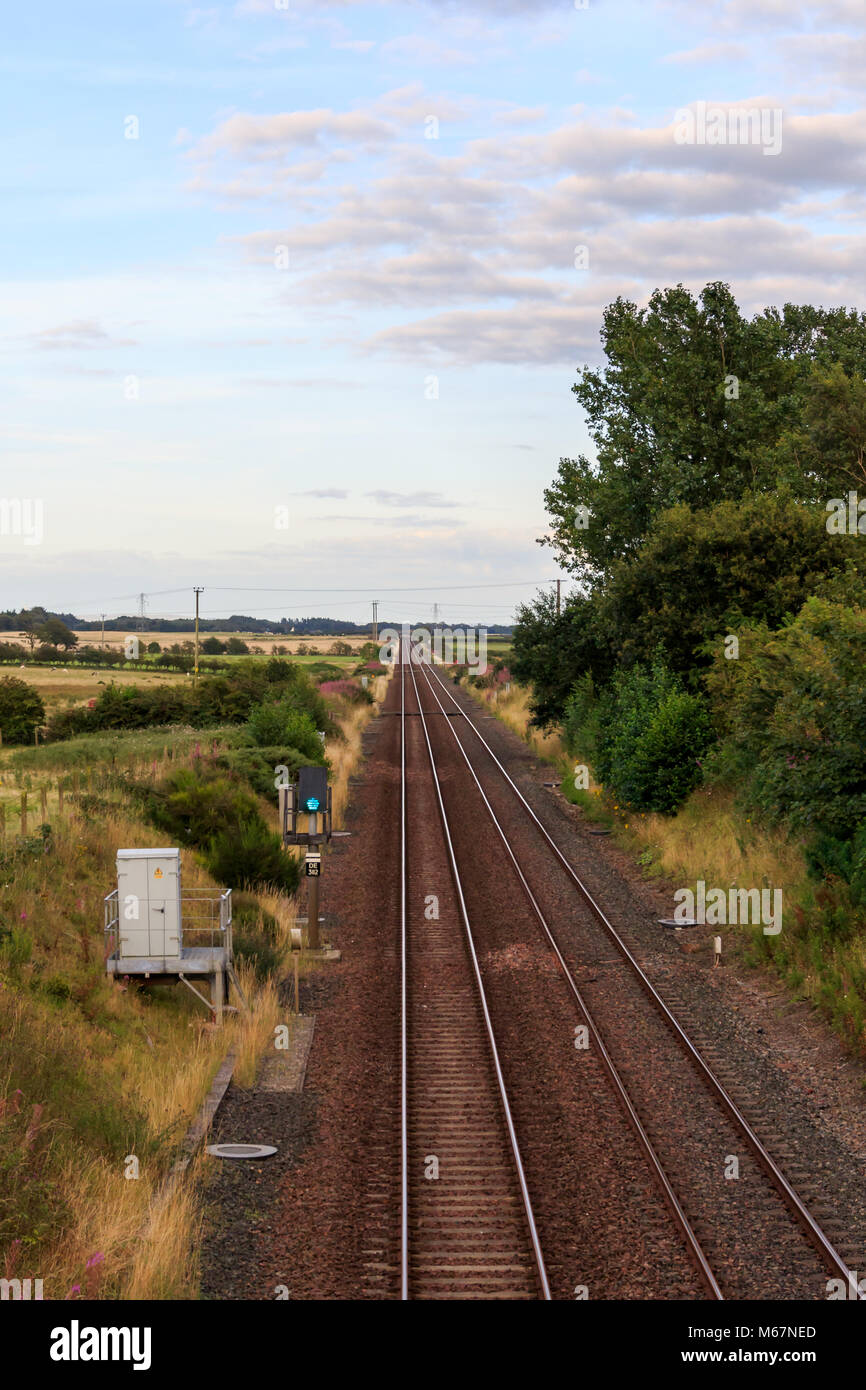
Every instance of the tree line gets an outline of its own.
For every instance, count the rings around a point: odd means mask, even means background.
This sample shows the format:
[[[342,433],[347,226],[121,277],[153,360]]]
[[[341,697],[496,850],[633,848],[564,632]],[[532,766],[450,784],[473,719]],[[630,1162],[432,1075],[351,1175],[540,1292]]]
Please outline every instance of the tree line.
[[[726,777],[754,812],[808,833],[816,862],[841,865],[866,889],[866,563],[866,315],[853,309],[787,305],[746,317],[726,284],[712,282],[696,297],[681,285],[655,292],[644,309],[620,297],[603,313],[603,366],[581,369],[572,390],[586,417],[596,457],[563,458],[545,496],[550,528],[541,540],[576,583],[558,615],[552,595],[541,595],[518,611],[511,667],[516,678],[531,686],[534,723],[563,725],[571,747],[592,757],[597,774],[624,800],[638,808],[672,812],[700,781]]]

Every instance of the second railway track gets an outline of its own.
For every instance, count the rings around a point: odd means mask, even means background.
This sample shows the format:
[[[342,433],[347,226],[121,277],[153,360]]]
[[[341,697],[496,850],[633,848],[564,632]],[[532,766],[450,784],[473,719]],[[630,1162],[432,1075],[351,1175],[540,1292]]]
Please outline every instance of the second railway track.
[[[430,828],[431,806],[413,807],[412,770],[425,757],[446,849],[404,896],[402,1291],[404,1297],[546,1297],[545,1256],[549,1256],[553,1297],[574,1297],[573,1286],[594,1268],[593,1297],[822,1298],[827,1277],[852,1277],[845,1262],[662,1000],[438,672],[412,662],[400,665],[403,729],[403,844],[423,860],[430,849],[417,844],[416,816]],[[550,1030],[565,1027],[566,995],[574,1018],[588,1021],[593,1040],[575,1096],[575,1075],[563,1076]],[[498,979],[495,961],[517,951],[536,953],[545,935],[544,949],[556,966],[545,987]],[[447,882],[457,891],[450,921],[423,916],[423,901]],[[610,1168],[610,1096],[629,1125]],[[588,1241],[593,1219],[607,1265],[622,1257],[606,1288]],[[578,1114],[589,1093],[597,1113],[599,1147],[593,1151]],[[585,946],[581,960],[562,936],[563,915],[579,918]],[[472,963],[472,988],[448,986],[460,950]],[[658,1270],[666,1262],[665,1279],[647,1273],[643,1291],[631,1284],[635,1268]],[[438,1080],[422,1082],[424,1073],[438,1054]],[[439,1178],[424,1173],[423,1159],[437,1159]],[[519,1027],[532,993],[531,1031]],[[503,1039],[501,1065],[493,1023]],[[517,1139],[518,1129],[525,1141],[525,1167]],[[620,1212],[611,1207],[619,1183]],[[647,1173],[656,1199],[647,1201]],[[599,1094],[602,1072],[609,1103]],[[658,1215],[664,1201],[668,1228]]]

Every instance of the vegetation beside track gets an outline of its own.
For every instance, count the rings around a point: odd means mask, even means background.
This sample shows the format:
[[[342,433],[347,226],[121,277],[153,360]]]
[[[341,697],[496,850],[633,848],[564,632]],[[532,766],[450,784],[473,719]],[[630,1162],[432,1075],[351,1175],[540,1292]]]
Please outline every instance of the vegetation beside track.
[[[816,880],[808,862],[807,835],[757,821],[739,804],[734,788],[718,785],[697,787],[673,815],[636,811],[599,783],[582,755],[568,753],[561,731],[553,727],[542,732],[532,724],[531,692],[513,682],[510,692],[468,686],[469,692],[525,741],[537,757],[550,763],[564,797],[579,808],[592,825],[612,830],[612,839],[634,859],[648,878],[662,880],[673,888],[703,880],[707,885],[784,885],[784,931],[777,937],[765,936],[760,927],[739,926],[724,933],[727,946],[745,966],[770,968],[785,983],[793,998],[815,1005],[855,1056],[866,1057],[866,928],[861,911],[850,903],[843,881],[830,885]],[[589,788],[575,786],[577,767],[588,766]]]
[[[249,672],[240,671],[231,722],[106,729],[39,746],[4,746],[0,754],[0,1147],[0,1275],[43,1279],[45,1298],[195,1298],[196,1248],[200,1217],[196,1168],[159,1203],[154,1202],[191,1118],[196,1113],[229,1046],[237,1052],[236,1080],[247,1085],[280,1017],[276,990],[296,915],[297,858],[278,847],[274,765],[326,759],[331,767],[335,823],[340,824],[364,725],[376,708],[363,694],[320,695],[306,674],[270,683],[270,695],[253,704]],[[116,848],[155,843],[181,844],[185,887],[217,894],[233,885],[236,964],[250,1008],[216,1030],[202,1006],[181,986],[149,986],[105,976],[102,899],[114,881]],[[274,706],[285,733],[310,730],[288,717],[312,708],[327,719],[328,739],[303,753],[288,742],[260,745],[261,707]],[[371,682],[370,698],[383,695],[384,678]],[[299,695],[295,708],[286,704],[287,689]]]

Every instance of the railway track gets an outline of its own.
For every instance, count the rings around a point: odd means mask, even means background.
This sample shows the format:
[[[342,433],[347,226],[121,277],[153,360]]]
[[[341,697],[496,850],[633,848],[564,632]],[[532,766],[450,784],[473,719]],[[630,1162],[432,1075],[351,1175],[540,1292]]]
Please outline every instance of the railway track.
[[[428,731],[411,665],[401,660],[401,888],[401,1298],[406,1299],[548,1299],[550,1293],[517,1138]]]
[[[856,1287],[856,1277],[654,986],[452,691],[434,669],[411,660],[401,663],[403,1060],[403,1297],[464,1296],[460,1280],[466,1278],[476,1297],[534,1296],[527,1279],[526,1232],[530,1232],[536,1291],[547,1297],[545,1266],[484,991],[484,952],[476,949],[470,918],[483,930],[483,912],[468,905],[461,883],[469,864],[465,835],[451,833],[470,786],[513,878],[572,998],[575,1015],[587,1026],[593,1046],[707,1296],[714,1298],[822,1297],[825,1279],[840,1276]],[[452,1129],[472,1088],[459,1066],[463,1051],[483,1071],[484,1039],[475,1030],[471,1049],[460,1043],[469,995],[442,1000],[440,1024],[425,1040],[423,998],[428,1009],[456,965],[454,924],[414,922],[406,887],[406,865],[412,859],[407,770],[420,751],[426,752],[464,932],[498,1081],[500,1118],[506,1117],[512,1163],[504,1164],[499,1144],[494,1191],[508,1194],[507,1208],[516,1211],[515,1172],[522,1204],[523,1259],[514,1243],[508,1256],[497,1249],[485,1263],[492,1273],[501,1254],[498,1285],[478,1282],[478,1267],[457,1262],[459,1250],[476,1252],[483,1208],[473,1210],[471,1181],[444,1222],[444,1189],[418,1177],[418,1145],[436,1133],[445,1152],[459,1132],[477,1193],[486,1191],[476,1158],[497,1107],[488,1106],[483,1119],[466,1108],[460,1129]],[[446,1229],[455,1243],[444,1263],[455,1279],[425,1286],[423,1275],[435,1265]],[[442,1042],[452,1070],[444,1087],[424,1079],[424,1067]],[[581,958],[562,930],[563,921],[572,918],[580,905]],[[436,770],[446,762],[448,741],[469,779],[456,777],[453,760],[444,780]],[[421,713],[421,691],[436,703],[431,718]],[[523,1293],[507,1292],[519,1264]],[[432,1263],[423,1245],[435,1231]],[[736,1182],[725,1168],[736,1158]],[[654,1060],[663,1075],[653,1081]]]

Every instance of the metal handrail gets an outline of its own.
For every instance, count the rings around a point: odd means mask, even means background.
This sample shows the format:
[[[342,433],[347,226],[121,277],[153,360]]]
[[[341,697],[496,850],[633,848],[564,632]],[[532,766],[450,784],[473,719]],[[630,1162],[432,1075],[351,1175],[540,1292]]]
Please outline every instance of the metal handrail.
[[[227,959],[231,960],[233,951],[231,888],[217,896],[208,890],[181,890],[181,918],[180,922],[181,944],[185,933],[209,933],[211,948],[220,943],[226,951]],[[115,938],[113,949],[105,953],[105,960],[117,958],[119,953],[119,894],[116,888],[104,896],[104,935],[109,938],[113,931]],[[196,912],[185,912],[185,905],[207,907],[210,911]]]
[[[109,939],[113,931],[115,935],[114,947],[110,950],[106,949],[104,955],[105,960],[111,959],[117,956],[119,945],[119,901],[118,890],[115,889],[104,897],[104,936]]]

